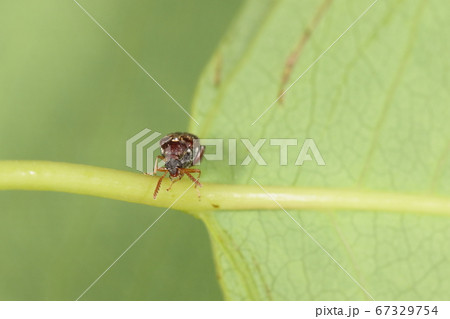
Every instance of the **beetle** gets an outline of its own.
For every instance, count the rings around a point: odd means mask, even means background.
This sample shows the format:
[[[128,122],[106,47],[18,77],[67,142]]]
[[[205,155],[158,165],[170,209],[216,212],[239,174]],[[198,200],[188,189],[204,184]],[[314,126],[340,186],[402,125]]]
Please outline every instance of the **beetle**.
[[[171,183],[167,191],[169,191],[174,183],[186,175],[195,183],[195,187],[202,186],[199,181],[201,170],[196,168],[190,168],[193,166],[199,164],[205,151],[205,146],[201,145],[197,136],[186,132],[176,132],[164,136],[160,141],[161,155],[158,156],[155,164],[153,173],[160,172],[165,172],[158,181],[153,196],[155,200],[158,193],[163,179],[168,173]],[[163,160],[164,162],[164,167],[158,167],[158,159]],[[192,176],[193,172],[194,173],[198,174],[197,179]]]

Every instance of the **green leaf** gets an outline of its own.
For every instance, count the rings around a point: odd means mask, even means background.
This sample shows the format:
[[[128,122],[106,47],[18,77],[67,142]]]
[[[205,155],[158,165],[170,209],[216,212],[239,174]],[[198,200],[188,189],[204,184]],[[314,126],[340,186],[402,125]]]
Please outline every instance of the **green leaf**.
[[[275,185],[377,191],[450,197],[450,145],[448,76],[450,63],[448,56],[450,5],[441,1],[377,1],[333,46],[329,47],[374,1],[346,1],[254,1],[248,1],[201,78],[193,109],[200,126],[191,123],[191,130],[203,138],[248,138],[254,144],[261,138],[297,138],[300,145],[290,147],[288,166],[279,166],[280,149],[266,141],[260,152],[268,165],[257,166],[254,159],[248,166],[239,165],[248,154],[238,140],[237,166],[227,165],[228,143],[225,143],[225,161],[204,161],[203,180],[222,183],[251,184],[253,178],[264,186]],[[376,300],[412,300],[450,299],[450,275],[449,258],[450,222],[447,217],[407,212],[335,211],[292,210],[287,212],[309,233],[311,238],[281,209],[276,211],[212,212],[203,216],[212,240],[218,276],[226,298],[235,300],[274,299],[308,299],[371,300],[369,294]],[[307,161],[301,166],[293,165],[305,138],[313,139],[325,161],[326,166],[318,166],[315,161]],[[292,82],[306,70],[304,76],[252,126],[252,124]],[[288,60],[294,62],[291,70],[285,66]]]

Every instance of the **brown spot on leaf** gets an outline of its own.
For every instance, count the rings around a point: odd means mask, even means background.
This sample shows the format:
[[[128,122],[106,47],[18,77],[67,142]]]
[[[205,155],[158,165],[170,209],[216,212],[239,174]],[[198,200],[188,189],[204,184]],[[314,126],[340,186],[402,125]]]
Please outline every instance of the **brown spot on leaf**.
[[[285,62],[285,66],[282,73],[281,83],[279,92],[278,97],[279,95],[278,103],[283,105],[285,91],[292,72],[294,67],[300,56],[303,51],[306,44],[327,10],[331,4],[333,0],[324,0],[318,9],[312,20],[302,33],[301,37],[294,50],[290,54]]]

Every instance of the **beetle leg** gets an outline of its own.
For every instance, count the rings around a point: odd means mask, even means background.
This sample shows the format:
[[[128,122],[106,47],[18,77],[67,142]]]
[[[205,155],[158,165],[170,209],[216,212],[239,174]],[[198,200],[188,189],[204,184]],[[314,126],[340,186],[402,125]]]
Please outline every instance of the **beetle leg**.
[[[202,186],[200,182],[199,183],[198,179],[194,178],[190,173],[186,172],[184,173],[195,183],[195,187],[199,186],[200,187]]]
[[[201,195],[199,190],[197,186],[202,187],[202,185],[199,181],[199,179],[201,175],[201,170],[199,169],[194,169],[190,168],[188,169],[184,169],[183,172],[184,173],[195,183],[195,188],[197,192],[198,197],[200,200]],[[195,178],[190,174],[192,173],[196,173],[198,174],[197,178]]]
[[[174,183],[180,180],[183,175],[183,173],[182,173],[175,178],[176,179],[171,179],[171,183],[169,187],[168,189],[167,187],[167,191],[170,191]]]
[[[165,158],[161,155],[158,155],[155,161],[154,166],[153,174],[146,174],[149,175],[155,175],[158,170],[159,172],[158,161],[159,159],[162,160]]]
[[[163,179],[167,173],[169,171],[165,170],[165,173],[159,178],[161,179],[159,179],[154,192],[153,197],[155,200],[156,198],[158,193],[161,185],[161,183]],[[162,169],[161,168],[157,169],[162,171]]]
[[[185,173],[194,183],[195,181],[196,186],[202,187],[201,183],[199,181],[201,174],[201,170],[199,169],[185,168],[187,169],[183,169],[183,173]],[[196,179],[191,175],[193,173],[197,173],[198,175]]]
[[[198,176],[196,180],[189,172],[184,171],[184,173],[195,183],[195,187],[199,200],[201,196],[199,189],[198,190],[197,186],[202,186],[198,180],[199,176]],[[199,173],[200,176],[200,172],[194,171],[194,173]],[[196,169],[191,169],[194,170]]]

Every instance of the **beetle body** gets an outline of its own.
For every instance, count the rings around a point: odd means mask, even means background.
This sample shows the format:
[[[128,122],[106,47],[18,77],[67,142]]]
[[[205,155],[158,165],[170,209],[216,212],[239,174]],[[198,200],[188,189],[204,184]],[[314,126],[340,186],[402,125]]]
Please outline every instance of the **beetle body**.
[[[175,132],[165,136],[160,140],[161,154],[158,158],[164,160],[164,167],[158,168],[158,162],[155,163],[154,174],[158,171],[165,173],[159,180],[154,193],[154,199],[157,196],[162,180],[168,172],[172,182],[168,190],[170,190],[172,184],[186,175],[194,182],[196,187],[201,185],[198,181],[201,173],[200,169],[195,169],[190,167],[199,164],[203,156],[205,150],[204,146],[200,145],[198,137],[192,134],[184,132]],[[197,180],[190,174],[197,173],[198,175]]]

